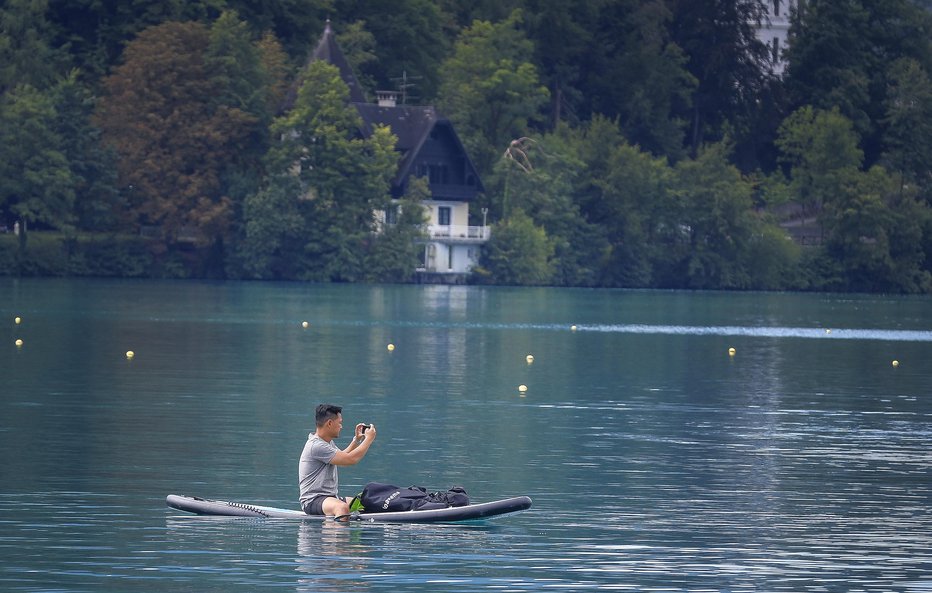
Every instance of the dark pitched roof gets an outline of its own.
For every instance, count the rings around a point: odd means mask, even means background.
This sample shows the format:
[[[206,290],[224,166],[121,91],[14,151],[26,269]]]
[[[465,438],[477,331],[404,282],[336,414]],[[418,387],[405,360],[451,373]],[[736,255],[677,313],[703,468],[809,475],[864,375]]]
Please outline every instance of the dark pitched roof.
[[[432,106],[384,106],[368,103],[353,103],[363,121],[362,134],[367,137],[371,135],[375,125],[387,125],[398,139],[396,149],[403,154],[394,182],[399,184],[410,173],[413,163],[423,144],[436,126],[445,126],[450,128],[452,138],[474,172],[475,168],[458,136],[452,129],[452,123],[447,119],[440,116]],[[476,173],[479,192],[484,190]]]
[[[350,89],[350,102],[366,102],[366,98],[362,88],[354,74],[352,69],[338,45],[328,19],[322,36],[316,48],[309,58],[308,63],[318,60],[322,60],[335,66],[339,69],[341,77]]]
[[[349,86],[350,96],[350,102],[357,103],[363,103],[367,101],[365,94],[349,63],[339,47],[328,19],[323,33],[318,44],[307,60],[305,68],[317,60],[321,60],[337,67],[340,73],[341,79]],[[283,112],[289,111],[294,105],[299,87],[303,79],[300,75],[295,81],[284,100],[281,110]]]

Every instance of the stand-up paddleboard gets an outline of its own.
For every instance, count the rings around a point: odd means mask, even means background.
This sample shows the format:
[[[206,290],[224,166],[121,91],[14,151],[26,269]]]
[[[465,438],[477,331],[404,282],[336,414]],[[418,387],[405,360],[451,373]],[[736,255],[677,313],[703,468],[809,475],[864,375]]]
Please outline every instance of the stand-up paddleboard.
[[[526,495],[489,502],[437,509],[353,514],[347,518],[352,521],[412,523],[445,522],[457,522],[483,519],[529,509],[533,501]],[[201,515],[226,516],[259,517],[285,519],[326,519],[327,517],[306,514],[302,511],[235,502],[213,500],[183,495],[168,495],[166,502],[169,507]]]

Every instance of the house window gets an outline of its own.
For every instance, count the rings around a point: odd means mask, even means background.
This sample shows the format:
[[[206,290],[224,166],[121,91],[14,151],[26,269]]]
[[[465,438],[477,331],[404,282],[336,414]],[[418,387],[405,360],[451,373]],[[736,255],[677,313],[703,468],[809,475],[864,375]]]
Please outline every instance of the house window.
[[[453,268],[454,260],[453,256],[454,250],[452,245],[448,247],[448,270],[452,270]]]
[[[385,209],[385,223],[389,225],[393,225],[397,224],[398,220],[398,208],[396,205],[392,205]]]
[[[451,207],[445,206],[440,206],[438,209],[438,224],[441,226],[449,226],[451,223]]]
[[[780,17],[780,8],[781,0],[773,0],[773,15],[778,17],[779,15]]]
[[[779,63],[780,59],[780,45],[779,38],[774,37],[772,41],[772,60],[774,64]]]

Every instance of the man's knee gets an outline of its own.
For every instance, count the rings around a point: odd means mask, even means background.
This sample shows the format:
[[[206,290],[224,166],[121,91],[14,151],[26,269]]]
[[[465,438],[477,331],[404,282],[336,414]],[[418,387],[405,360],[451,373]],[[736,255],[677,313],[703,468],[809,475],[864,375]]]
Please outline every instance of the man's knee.
[[[350,513],[349,505],[343,499],[332,497],[330,497],[325,501],[323,506],[324,514],[330,516],[337,516],[346,515]]]

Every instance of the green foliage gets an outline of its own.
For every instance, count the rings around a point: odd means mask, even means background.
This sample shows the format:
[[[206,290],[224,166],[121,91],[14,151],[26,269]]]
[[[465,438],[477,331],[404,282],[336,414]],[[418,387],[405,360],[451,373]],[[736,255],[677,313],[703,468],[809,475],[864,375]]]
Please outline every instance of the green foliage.
[[[932,23],[932,13],[910,0],[808,0],[793,25],[794,39],[787,52],[788,66],[786,83],[793,106],[811,105],[824,111],[836,108],[852,122],[857,133],[862,138],[867,166],[874,164],[881,155],[888,73],[894,71],[893,64],[898,59],[911,58],[928,68],[932,65],[932,45],[929,34]]]
[[[5,93],[18,86],[29,86],[40,89],[46,89],[54,80],[61,63],[60,55],[51,48],[52,29],[46,17],[48,6],[47,0],[7,0],[0,7],[0,94]]]
[[[369,248],[366,255],[366,280],[372,282],[407,282],[411,280],[423,257],[423,240],[427,238],[425,227],[428,217],[423,201],[431,197],[427,178],[412,178],[403,197],[388,206],[390,212],[394,213],[371,238]]]
[[[547,88],[540,85],[536,67],[532,64],[533,46],[520,30],[522,15],[516,10],[506,21],[495,24],[485,21],[476,21],[459,35],[452,55],[444,64],[442,70],[444,75],[440,91],[440,105],[454,122],[466,148],[482,174],[490,172],[499,155],[515,139],[527,135],[530,123],[536,120],[549,95]]]
[[[689,141],[692,154],[696,154],[702,144],[724,140],[729,129],[737,130],[740,136],[747,125],[747,118],[754,111],[764,83],[766,67],[766,47],[756,38],[755,23],[764,21],[764,2],[753,0],[667,0],[673,16],[670,28],[672,40],[689,57],[686,66],[697,82],[688,110],[680,114],[690,122],[691,133]]]
[[[554,247],[545,230],[535,224],[533,220],[518,208],[507,220],[495,225],[491,238],[483,251],[479,265],[474,271],[474,277],[479,281],[488,283],[508,285],[545,285],[551,281],[554,271],[551,259],[554,253]]]
[[[552,262],[553,276],[549,283],[568,286],[592,286],[598,283],[601,260],[607,245],[601,229],[585,220],[572,197],[583,173],[584,165],[573,152],[573,148],[557,136],[549,136],[536,140],[527,139],[519,145],[512,146],[507,158],[503,158],[496,167],[497,177],[504,178],[508,194],[509,210],[516,208],[526,214],[545,230],[554,250]]]
[[[741,255],[748,250],[757,225],[751,213],[753,187],[728,160],[728,146],[721,143],[703,148],[695,160],[683,160],[676,166],[675,209],[679,214],[679,224],[671,230],[681,236],[672,248],[676,256],[673,268],[688,288],[707,289],[712,287],[735,289],[747,288],[750,284],[749,271],[742,264]]]
[[[349,90],[340,78],[338,68],[323,62],[314,62],[307,68],[292,111],[275,120],[271,129],[280,140],[269,153],[268,168],[275,175],[273,187],[245,212],[248,237],[250,225],[266,225],[255,221],[256,205],[270,203],[283,211],[288,223],[282,227],[295,233],[288,239],[273,242],[278,260],[289,258],[296,262],[297,277],[317,281],[356,281],[364,278],[365,249],[375,224],[373,213],[388,207],[390,182],[397,166],[396,139],[388,128],[378,128],[366,139],[358,138],[359,116],[347,102]],[[261,274],[257,258],[249,257],[251,272]],[[257,246],[254,240],[248,239],[247,250]],[[255,237],[268,235],[254,230]]]
[[[394,81],[405,73],[417,81],[416,93],[424,104],[430,103],[436,95],[442,68],[441,64],[450,45],[449,38],[444,35],[444,16],[438,7],[438,3],[432,0],[395,0],[388,2],[381,0],[343,0],[340,4],[340,12],[365,21],[365,29],[371,33],[374,40],[376,59],[360,64],[363,79],[375,80],[379,89],[394,89],[398,83]]]
[[[91,123],[96,100],[88,88],[80,82],[76,71],[72,71],[66,78],[60,80],[53,89],[54,100],[56,108],[56,129],[61,140],[61,149],[70,169],[75,196],[73,214],[77,228],[92,231],[105,231],[116,230],[118,222],[118,213],[122,207],[117,189],[117,174],[114,154],[103,146],[100,130]]]
[[[22,85],[0,97],[0,212],[27,222],[30,228],[36,223],[54,228],[69,228],[74,220],[73,211],[75,182],[65,153],[62,139],[57,129],[57,115],[52,96],[27,85]]]
[[[894,63],[889,78],[889,84],[886,102],[886,115],[884,121],[887,127],[885,135],[886,145],[885,159],[892,170],[900,173],[902,184],[912,183],[924,188],[926,202],[932,205],[932,80],[927,72],[916,60],[902,59]]]
[[[672,40],[670,26],[674,16],[662,0],[647,1],[628,0],[619,2],[604,2],[598,14],[586,28],[593,31],[594,40],[582,50],[577,62],[583,73],[580,91],[588,106],[583,105],[583,112],[588,111],[590,119],[601,114],[617,120],[629,142],[655,154],[677,160],[685,154],[683,146],[697,79],[687,68],[689,56]]]
[[[850,121],[836,109],[824,111],[805,106],[786,119],[780,128],[777,143],[783,154],[782,158],[790,167],[793,190],[799,202],[811,213],[820,214],[824,206],[830,203],[858,171],[864,156],[858,146],[858,138]]]

